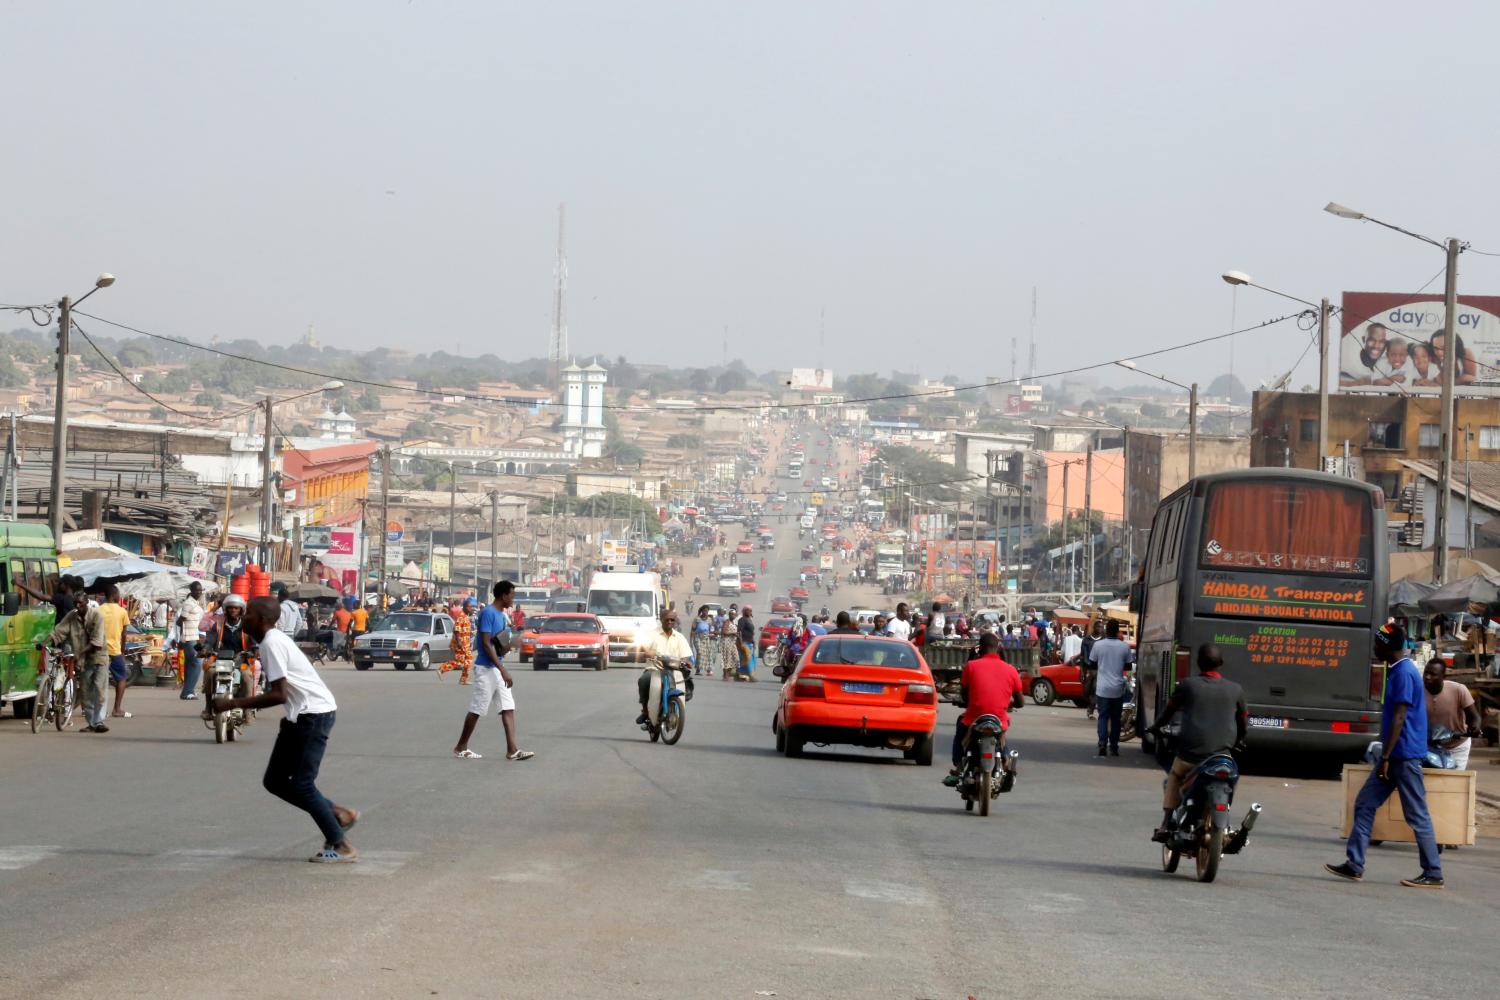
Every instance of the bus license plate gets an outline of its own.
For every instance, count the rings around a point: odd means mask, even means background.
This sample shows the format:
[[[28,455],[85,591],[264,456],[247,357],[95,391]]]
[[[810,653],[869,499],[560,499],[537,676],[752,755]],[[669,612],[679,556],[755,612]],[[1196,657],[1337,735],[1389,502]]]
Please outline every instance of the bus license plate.
[[[1281,718],[1257,716],[1250,716],[1248,720],[1248,725],[1253,728],[1282,729],[1289,728],[1289,720]]]
[[[847,693],[878,694],[884,694],[884,685],[871,683],[847,682],[843,682],[842,687],[843,691]]]
[[[575,652],[559,652],[557,655],[558,659],[578,659],[579,654]]]

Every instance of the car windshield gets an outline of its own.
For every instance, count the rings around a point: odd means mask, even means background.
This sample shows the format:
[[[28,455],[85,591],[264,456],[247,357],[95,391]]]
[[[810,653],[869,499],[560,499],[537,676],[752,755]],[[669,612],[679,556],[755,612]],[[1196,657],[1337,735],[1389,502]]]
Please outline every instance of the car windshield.
[[[784,617],[782,618],[773,618],[768,620],[765,626],[767,628],[773,628],[788,629],[792,628],[797,619]]]
[[[423,614],[401,613],[395,613],[386,618],[381,624],[380,629],[384,631],[409,631],[426,632],[430,631],[430,616]]]
[[[549,615],[535,613],[526,617],[524,623],[524,627],[529,630],[536,631],[541,631],[549,620]]]
[[[554,618],[547,621],[542,631],[550,633],[561,632],[575,633],[592,632],[598,632],[598,624],[594,619],[586,618]]]
[[[635,590],[594,590],[589,593],[588,604],[588,612],[592,614],[622,617],[651,617],[656,614],[652,592]]]
[[[910,644],[897,640],[851,638],[825,639],[817,644],[812,661],[817,664],[847,664],[912,669],[920,669],[920,662],[914,649]]]

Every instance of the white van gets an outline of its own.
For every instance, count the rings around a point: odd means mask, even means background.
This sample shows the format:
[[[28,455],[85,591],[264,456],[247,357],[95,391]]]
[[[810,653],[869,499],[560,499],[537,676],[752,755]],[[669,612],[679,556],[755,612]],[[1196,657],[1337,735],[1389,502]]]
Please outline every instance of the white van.
[[[730,565],[721,567],[718,583],[718,595],[723,596],[739,596],[741,592],[741,578],[739,566]]]

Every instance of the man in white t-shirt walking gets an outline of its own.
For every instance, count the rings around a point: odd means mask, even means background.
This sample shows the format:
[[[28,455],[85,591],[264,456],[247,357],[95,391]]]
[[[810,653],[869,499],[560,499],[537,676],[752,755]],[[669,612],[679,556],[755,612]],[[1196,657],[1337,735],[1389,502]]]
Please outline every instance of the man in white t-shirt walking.
[[[911,634],[911,624],[908,605],[904,601],[897,604],[895,612],[896,617],[887,622],[887,628],[891,636],[909,641]]]
[[[274,627],[281,610],[275,597],[258,597],[249,602],[245,618],[247,632],[259,645],[260,662],[269,687],[266,693],[242,698],[225,699],[209,698],[206,713],[284,705],[285,714],[262,782],[266,790],[311,815],[324,837],[324,847],[309,860],[318,863],[350,863],[359,857],[346,838],[359,817],[358,812],[330,802],[316,787],[316,779],[335,718],[336,704],[330,691],[293,640]]]

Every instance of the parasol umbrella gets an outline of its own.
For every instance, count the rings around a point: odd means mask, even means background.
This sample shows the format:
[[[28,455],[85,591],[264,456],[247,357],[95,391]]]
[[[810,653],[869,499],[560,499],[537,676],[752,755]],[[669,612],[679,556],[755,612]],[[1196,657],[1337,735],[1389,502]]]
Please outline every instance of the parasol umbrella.
[[[295,601],[303,601],[329,603],[335,603],[342,597],[338,591],[326,585],[313,582],[297,582],[286,586],[288,596]]]
[[[175,572],[186,576],[186,567],[169,566],[131,555],[104,558],[75,560],[69,568],[72,574],[81,577],[87,586],[115,583],[141,578],[150,574]]]
[[[1418,601],[1419,608],[1430,614],[1441,614],[1466,612],[1481,613],[1488,607],[1500,601],[1500,592],[1492,581],[1481,573],[1445,585]]]
[[[1435,585],[1406,577],[1391,584],[1388,597],[1388,604],[1390,613],[1409,617],[1424,614],[1419,602],[1435,593],[1437,589]]]
[[[1066,606],[1061,602],[1048,599],[1040,599],[1027,602],[1023,605],[1023,610],[1031,611],[1052,612],[1062,607]]]

